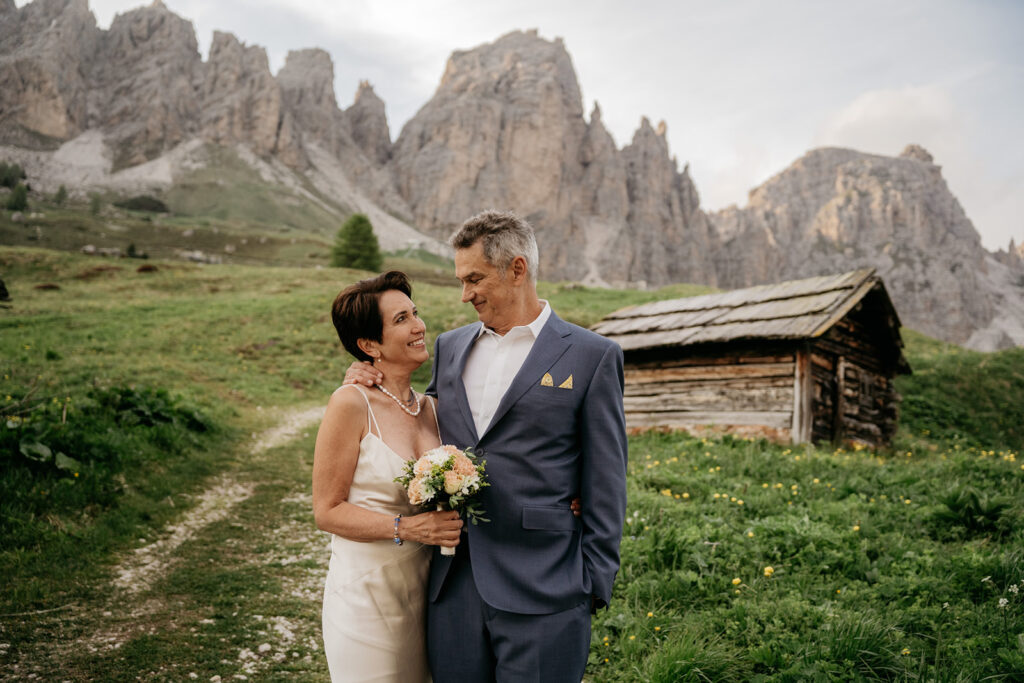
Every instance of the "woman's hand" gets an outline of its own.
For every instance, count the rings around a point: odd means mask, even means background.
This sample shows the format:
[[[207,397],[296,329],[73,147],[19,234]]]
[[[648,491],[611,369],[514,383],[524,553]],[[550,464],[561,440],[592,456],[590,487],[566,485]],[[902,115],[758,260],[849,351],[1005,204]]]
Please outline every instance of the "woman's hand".
[[[456,511],[445,510],[426,512],[409,517],[402,517],[398,531],[400,539],[419,542],[428,545],[437,545],[449,547],[458,546],[463,522]]]
[[[376,368],[372,364],[360,361],[357,361],[351,364],[346,372],[343,384],[360,384],[371,387],[383,380],[383,374]]]

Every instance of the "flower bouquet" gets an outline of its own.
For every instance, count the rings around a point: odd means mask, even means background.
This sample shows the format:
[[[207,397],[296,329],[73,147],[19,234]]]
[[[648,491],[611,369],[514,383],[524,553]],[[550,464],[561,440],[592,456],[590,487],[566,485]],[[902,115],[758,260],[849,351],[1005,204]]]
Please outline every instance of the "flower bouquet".
[[[403,474],[393,480],[405,488],[411,503],[419,506],[433,505],[439,510],[457,510],[471,523],[488,522],[478,501],[474,497],[480,489],[490,485],[485,479],[485,460],[476,461],[478,457],[469,449],[461,450],[451,445],[443,445],[425,452],[419,459],[406,463]],[[445,555],[454,555],[456,549],[442,546],[441,553]]]

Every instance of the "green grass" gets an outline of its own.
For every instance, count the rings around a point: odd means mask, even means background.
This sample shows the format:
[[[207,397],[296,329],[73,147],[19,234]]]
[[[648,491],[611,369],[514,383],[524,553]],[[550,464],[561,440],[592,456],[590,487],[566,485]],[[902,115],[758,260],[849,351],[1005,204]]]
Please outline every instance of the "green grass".
[[[591,670],[596,681],[880,679],[911,680],[1015,680],[1024,673],[1024,655],[1018,635],[1024,632],[1024,533],[1021,526],[1024,474],[1015,452],[973,453],[929,449],[880,454],[865,450],[794,448],[738,439],[709,440],[652,433],[630,442],[629,510],[622,548],[623,561],[611,608],[595,620]],[[1008,522],[1001,531],[972,535],[958,532],[959,519],[950,515],[943,493],[953,483],[1000,495],[1009,505],[992,513]]]
[[[295,230],[333,236],[340,226],[339,215],[347,215],[350,211],[348,207],[336,205],[323,197],[310,185],[301,187],[300,191],[285,189],[279,184],[264,180],[257,171],[237,157],[233,150],[208,144],[205,151],[209,157],[207,165],[176,180],[174,186],[161,197],[176,215],[211,219],[281,232]]]
[[[244,675],[252,678],[326,680],[326,666],[317,647],[320,594],[328,554],[308,511],[313,430],[294,442],[254,457],[244,436],[268,428],[285,409],[324,404],[349,364],[330,323],[329,306],[338,290],[367,273],[337,269],[189,264],[150,259],[157,272],[137,273],[140,261],[107,259],[33,248],[0,247],[0,273],[15,301],[0,313],[0,403],[29,391],[53,407],[70,398],[71,418],[84,413],[94,391],[127,386],[166,388],[175,401],[201,411],[219,429],[177,453],[126,460],[121,494],[86,511],[57,506],[33,508],[34,542],[9,533],[0,541],[0,570],[11,587],[0,600],[0,658],[49,675],[58,664],[67,679],[135,680]],[[588,681],[843,680],[1014,680],[1024,676],[1024,601],[1009,588],[1024,581],[1020,415],[1024,413],[1020,350],[978,355],[906,331],[907,353],[916,374],[898,381],[904,402],[902,428],[892,452],[789,447],[733,438],[706,441],[679,434],[649,434],[630,438],[629,516],[622,548],[623,563],[611,608],[596,617]],[[179,517],[216,475],[226,473],[254,491],[229,516],[205,527],[175,551],[169,571],[127,605],[105,595],[113,565]],[[460,303],[448,263],[413,254],[391,254],[384,266],[409,269],[430,342],[440,331],[476,320],[473,310]],[[621,306],[708,291],[682,285],[655,292],[605,290],[542,282],[541,293],[565,319],[587,325]],[[430,370],[422,367],[414,380],[423,388]]]
[[[904,397],[901,408],[902,424],[917,435],[961,447],[1020,449],[1024,441],[1024,363],[1024,348],[1015,348],[996,353],[975,352],[928,338],[921,334],[910,331],[905,333],[908,345],[908,357],[914,371],[912,375],[898,378],[897,389]]]

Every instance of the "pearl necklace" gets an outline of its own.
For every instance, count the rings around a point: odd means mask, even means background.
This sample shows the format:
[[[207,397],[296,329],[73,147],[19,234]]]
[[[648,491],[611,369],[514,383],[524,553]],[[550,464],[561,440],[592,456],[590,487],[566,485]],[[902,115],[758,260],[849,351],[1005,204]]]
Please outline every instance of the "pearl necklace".
[[[389,391],[380,384],[376,384],[375,386],[386,395],[394,400],[404,412],[413,417],[417,417],[420,413],[422,409],[422,404],[417,399],[417,408],[415,412],[409,409],[403,401]],[[411,390],[414,401],[416,396],[415,391]]]

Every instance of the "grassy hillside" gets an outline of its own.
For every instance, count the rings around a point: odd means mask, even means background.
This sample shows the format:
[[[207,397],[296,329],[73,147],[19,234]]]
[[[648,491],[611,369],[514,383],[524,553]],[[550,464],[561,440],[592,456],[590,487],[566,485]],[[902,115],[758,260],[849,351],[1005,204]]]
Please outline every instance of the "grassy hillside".
[[[915,435],[941,441],[952,446],[1021,449],[1024,445],[1024,363],[1024,347],[994,353],[975,352],[929,338],[913,331],[905,331],[908,358],[914,371],[912,375],[897,379],[897,388],[904,397],[901,409],[902,423],[907,430]]]
[[[230,148],[208,145],[202,149],[206,164],[178,177],[172,188],[143,195],[161,201],[168,210],[164,213],[128,210],[119,205],[138,196],[106,192],[68,197],[58,202],[56,195],[29,192],[29,206],[16,223],[9,211],[0,211],[0,245],[44,248],[77,252],[88,244],[101,249],[120,249],[124,254],[132,245],[137,253],[153,258],[178,259],[182,251],[200,251],[212,259],[231,264],[311,266],[328,264],[330,246],[339,227],[352,210],[349,206],[323,195],[304,179],[284,171],[280,178],[268,180]],[[433,259],[410,259],[419,269]],[[6,203],[6,189],[0,187],[0,202]]]
[[[0,603],[0,658],[44,675],[59,664],[66,679],[86,680],[102,671],[110,679],[260,676],[327,680],[318,639],[319,594],[327,560],[307,508],[313,432],[257,456],[248,439],[293,409],[323,404],[349,365],[331,326],[327,308],[338,290],[366,273],[333,269],[190,264],[177,261],[109,259],[39,249],[0,247],[0,274],[13,298],[12,309],[0,309],[0,430],[3,434],[0,571],[11,582]],[[1024,676],[1022,488],[1020,415],[1024,414],[1021,352],[974,354],[907,332],[907,352],[916,374],[899,381],[904,404],[902,428],[894,452],[789,447],[739,439],[701,440],[678,434],[651,434],[630,440],[629,508],[621,571],[612,607],[596,619],[588,681],[873,679],[1008,680]],[[190,509],[220,474],[253,491],[229,516],[206,526],[174,553],[170,570],[126,606],[104,602],[116,563]],[[476,318],[449,285],[450,265],[407,255],[393,257],[417,274],[414,294],[430,336]],[[707,290],[680,286],[659,292],[611,291],[542,282],[541,292],[566,319],[586,325],[624,305]],[[48,445],[93,469],[69,470],[22,454],[21,442]],[[430,372],[424,367],[415,378],[422,388]],[[111,634],[104,646],[93,633]]]

